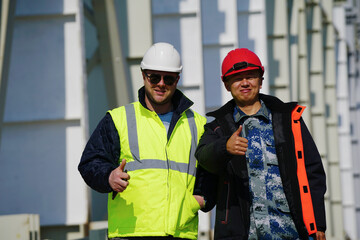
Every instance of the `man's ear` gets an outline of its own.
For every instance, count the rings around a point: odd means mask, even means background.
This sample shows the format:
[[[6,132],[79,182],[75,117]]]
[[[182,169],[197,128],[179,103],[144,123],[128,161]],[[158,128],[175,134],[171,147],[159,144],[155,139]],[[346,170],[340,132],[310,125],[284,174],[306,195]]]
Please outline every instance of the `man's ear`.
[[[146,81],[146,77],[144,72],[143,71],[141,72],[143,80]]]
[[[261,77],[259,81],[260,81],[259,86],[260,84],[260,89],[262,89],[263,79],[265,78]]]
[[[226,90],[230,92],[231,90],[231,84],[230,86],[229,81],[225,81],[224,84],[224,85],[226,89]]]
[[[180,74],[178,74],[176,78],[175,84],[177,85],[180,79]]]

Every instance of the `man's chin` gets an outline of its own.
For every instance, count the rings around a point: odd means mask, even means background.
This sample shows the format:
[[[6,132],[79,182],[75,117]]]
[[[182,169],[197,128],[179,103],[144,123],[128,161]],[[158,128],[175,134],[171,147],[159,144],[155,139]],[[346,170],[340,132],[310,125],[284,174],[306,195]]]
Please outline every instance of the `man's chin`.
[[[154,103],[157,105],[164,105],[169,102],[168,99],[160,98],[153,98],[152,101]]]

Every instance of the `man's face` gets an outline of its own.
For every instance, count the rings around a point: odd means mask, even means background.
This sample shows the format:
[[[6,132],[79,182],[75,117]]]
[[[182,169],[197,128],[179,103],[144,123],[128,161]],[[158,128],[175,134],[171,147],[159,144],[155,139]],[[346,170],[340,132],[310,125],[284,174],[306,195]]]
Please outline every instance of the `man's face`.
[[[231,76],[224,83],[226,88],[232,95],[234,99],[238,106],[248,106],[253,105],[257,100],[258,102],[258,97],[260,90],[262,86],[262,78],[258,70],[247,71],[238,73]]]
[[[150,70],[146,70],[141,74],[143,75],[145,90],[146,95],[145,96],[148,101],[153,105],[163,105],[169,103],[176,89],[179,78],[179,74],[172,72],[167,72]]]

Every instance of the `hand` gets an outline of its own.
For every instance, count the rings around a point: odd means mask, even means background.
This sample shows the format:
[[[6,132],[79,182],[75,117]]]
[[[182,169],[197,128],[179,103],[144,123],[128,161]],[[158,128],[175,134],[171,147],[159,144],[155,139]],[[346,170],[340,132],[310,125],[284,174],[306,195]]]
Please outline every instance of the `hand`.
[[[321,231],[317,231],[316,234],[316,240],[326,240],[326,238],[325,233]]]
[[[205,201],[203,196],[197,195],[193,195],[193,196],[197,201],[202,209],[203,208],[205,207]]]
[[[114,192],[123,192],[127,187],[129,183],[128,181],[130,178],[130,177],[125,171],[124,173],[124,168],[126,164],[126,160],[124,159],[123,158],[121,165],[115,169],[110,173],[109,179],[109,183]]]
[[[228,140],[226,144],[226,148],[229,153],[235,155],[245,155],[248,145],[248,141],[246,138],[240,137],[240,134],[242,130],[242,125],[240,125],[240,126],[233,134]]]

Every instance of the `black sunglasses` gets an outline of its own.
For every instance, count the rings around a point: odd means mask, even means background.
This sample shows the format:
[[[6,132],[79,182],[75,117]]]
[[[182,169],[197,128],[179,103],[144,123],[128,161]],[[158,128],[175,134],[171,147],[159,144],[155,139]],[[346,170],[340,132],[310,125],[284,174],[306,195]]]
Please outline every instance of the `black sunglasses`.
[[[144,71],[143,72],[145,75],[149,80],[151,84],[157,84],[161,81],[161,77],[163,76],[164,82],[166,85],[171,86],[175,83],[178,77],[178,74],[177,76],[169,75],[153,74],[155,73],[149,74]]]
[[[228,74],[234,71],[235,71],[247,68],[248,67],[255,67],[259,68],[260,71],[262,71],[262,70],[261,66],[260,66],[250,63],[243,61],[244,62],[239,62],[234,64],[223,76],[225,77]]]

